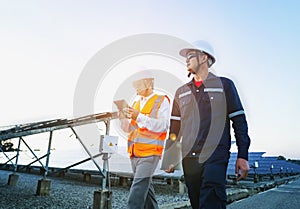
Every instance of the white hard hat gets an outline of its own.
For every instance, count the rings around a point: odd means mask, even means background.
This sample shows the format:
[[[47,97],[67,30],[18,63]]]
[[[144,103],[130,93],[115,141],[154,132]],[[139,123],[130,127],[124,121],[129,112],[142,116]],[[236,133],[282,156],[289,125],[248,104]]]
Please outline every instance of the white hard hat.
[[[133,82],[132,83],[135,89],[150,87],[153,87],[154,83],[154,76],[151,70],[141,70],[133,75],[132,78]]]
[[[192,47],[189,47],[181,49],[179,53],[181,56],[186,57],[187,53],[191,50],[197,50],[205,53],[209,55],[211,59],[211,63],[209,63],[209,67],[214,64],[216,60],[214,50],[212,46],[207,42],[202,40],[197,40],[199,41],[195,41],[192,45]]]
[[[134,81],[148,79],[154,79],[155,76],[154,75],[152,71],[150,70],[141,68],[141,69],[132,76],[132,80]]]

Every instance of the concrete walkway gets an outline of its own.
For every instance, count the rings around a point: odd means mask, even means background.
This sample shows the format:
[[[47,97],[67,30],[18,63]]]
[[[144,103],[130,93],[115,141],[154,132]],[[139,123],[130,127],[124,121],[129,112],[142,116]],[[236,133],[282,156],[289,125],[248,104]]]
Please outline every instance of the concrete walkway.
[[[227,209],[253,208],[258,209],[299,209],[300,207],[300,179],[295,179],[297,180],[292,181],[287,184],[282,185],[276,188],[274,188],[250,197],[233,203],[227,206]]]
[[[228,201],[227,209],[253,208],[258,209],[300,209],[300,181],[299,176],[294,176],[290,177],[282,178],[277,178],[273,181],[263,181],[256,183],[251,182],[253,181],[242,181],[235,185],[230,186],[229,184],[226,190],[227,196],[227,203]],[[161,205],[159,209],[191,209],[190,201],[183,201],[170,204]]]

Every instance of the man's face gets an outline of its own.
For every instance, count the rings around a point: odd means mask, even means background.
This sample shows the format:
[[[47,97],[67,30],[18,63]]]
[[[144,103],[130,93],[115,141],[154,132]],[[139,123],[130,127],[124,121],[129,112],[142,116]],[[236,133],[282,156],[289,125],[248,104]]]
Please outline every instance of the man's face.
[[[186,60],[187,68],[193,70],[194,70],[197,65],[198,65],[198,61],[199,57],[201,53],[197,51],[193,50],[192,50],[188,52],[186,56]],[[198,56],[198,59],[197,58]]]
[[[133,82],[133,85],[138,95],[145,96],[147,96],[147,92],[148,94],[150,89],[151,91],[153,88],[153,78],[144,78],[146,79],[141,79]]]
[[[206,63],[208,58],[206,54],[200,51],[192,50],[188,52],[186,56],[186,61],[187,67],[189,72],[194,74],[199,71],[200,68],[199,68],[202,64]]]

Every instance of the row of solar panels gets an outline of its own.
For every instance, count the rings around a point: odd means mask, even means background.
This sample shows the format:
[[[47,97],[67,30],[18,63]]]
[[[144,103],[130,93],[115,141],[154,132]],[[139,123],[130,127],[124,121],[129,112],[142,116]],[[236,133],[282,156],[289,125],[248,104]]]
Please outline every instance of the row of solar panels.
[[[249,174],[269,174],[274,173],[272,174],[289,173],[287,174],[296,173],[300,173],[300,165],[297,164],[289,161],[283,160],[279,160],[278,157],[263,157],[261,156],[265,153],[263,152],[251,152],[250,151],[248,160],[250,168]],[[237,157],[237,153],[231,153],[231,154],[227,171],[227,175],[234,175],[235,173],[235,164]]]
[[[70,119],[58,119],[43,121],[24,124],[21,124],[13,126],[0,127],[0,141],[15,138],[31,135],[36,134],[58,130],[72,127],[76,126],[89,124],[98,122],[102,121],[106,121],[117,118],[117,112],[106,112],[104,113],[100,113],[88,115],[76,118]]]

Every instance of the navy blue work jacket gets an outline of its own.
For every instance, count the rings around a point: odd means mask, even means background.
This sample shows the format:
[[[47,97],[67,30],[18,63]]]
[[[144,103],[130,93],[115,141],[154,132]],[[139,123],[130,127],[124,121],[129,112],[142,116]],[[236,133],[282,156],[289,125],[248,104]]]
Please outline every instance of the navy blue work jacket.
[[[231,142],[230,125],[231,120],[238,148],[238,157],[248,160],[248,150],[250,143],[250,139],[248,135],[248,128],[244,110],[237,91],[234,84],[230,79],[223,77],[219,77],[209,72],[207,79],[203,81],[202,85],[198,88],[194,83],[194,79],[182,86],[177,90],[174,98],[171,119],[169,136],[176,136],[176,140],[181,142],[183,157],[199,157],[202,162],[221,158],[229,159]],[[166,150],[170,145],[170,139],[168,139]]]

